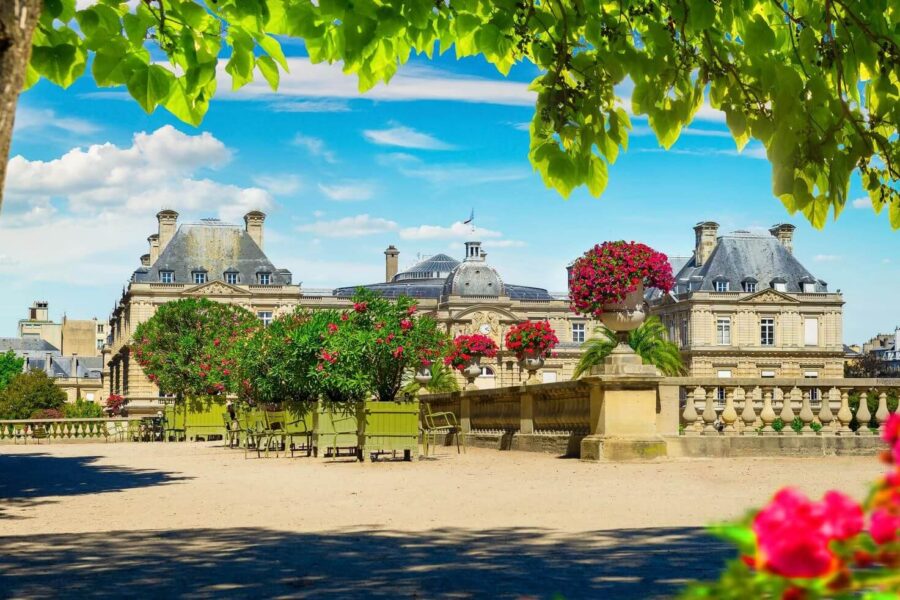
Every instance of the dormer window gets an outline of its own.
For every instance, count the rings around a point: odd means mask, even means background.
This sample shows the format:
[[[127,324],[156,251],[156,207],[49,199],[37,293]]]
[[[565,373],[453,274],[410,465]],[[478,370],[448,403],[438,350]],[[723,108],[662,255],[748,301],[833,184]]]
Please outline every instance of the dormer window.
[[[815,283],[809,283],[807,282],[802,284],[803,293],[814,293],[816,288]]]
[[[174,273],[171,271],[159,271],[159,279],[160,283],[174,283]]]
[[[192,271],[192,280],[195,285],[204,284],[207,282],[207,275],[206,271]]]
[[[224,273],[225,283],[232,285],[238,284],[238,272],[234,271],[228,271]]]
[[[752,278],[747,278],[742,281],[742,287],[744,292],[749,293],[755,293],[757,290],[757,285],[758,283],[756,279]]]
[[[779,277],[772,280],[770,284],[773,290],[780,292],[784,292],[783,293],[787,291],[787,284],[784,279]]]
[[[271,274],[267,272],[258,272],[257,275],[257,281],[259,285],[270,285],[271,281]]]
[[[715,292],[728,292],[730,287],[729,281],[723,278],[717,278],[713,283]]]

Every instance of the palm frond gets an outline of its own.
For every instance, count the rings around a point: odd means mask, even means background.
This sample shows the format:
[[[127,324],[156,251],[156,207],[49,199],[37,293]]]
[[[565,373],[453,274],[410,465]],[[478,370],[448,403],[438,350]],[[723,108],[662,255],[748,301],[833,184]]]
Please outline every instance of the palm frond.
[[[681,354],[676,344],[667,339],[665,327],[657,316],[652,316],[629,334],[629,346],[641,357],[644,362],[656,366],[665,376],[675,376],[685,372]],[[610,354],[618,342],[614,332],[601,325],[595,331],[598,336],[587,341],[582,345],[583,353],[573,373],[574,380],[589,372],[591,368],[602,364],[604,359]]]

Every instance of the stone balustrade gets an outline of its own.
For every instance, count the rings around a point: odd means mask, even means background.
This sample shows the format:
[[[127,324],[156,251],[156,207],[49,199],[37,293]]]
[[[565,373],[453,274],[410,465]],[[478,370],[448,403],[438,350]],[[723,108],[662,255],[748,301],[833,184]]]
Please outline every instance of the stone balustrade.
[[[45,440],[58,441],[80,439],[116,439],[122,441],[127,441],[131,439],[131,433],[137,430],[140,419],[128,418],[61,418],[53,419],[0,420],[0,441],[24,442]]]
[[[670,378],[667,383],[679,384],[681,401],[681,430],[684,435],[720,436],[791,435],[807,436],[818,435],[853,436],[868,436],[878,432],[868,424],[881,427],[891,414],[888,399],[900,393],[900,379],[788,379],[754,378],[725,379],[707,378]],[[870,399],[877,399],[877,408],[873,411],[869,408]],[[855,410],[851,407],[851,398],[858,400]]]

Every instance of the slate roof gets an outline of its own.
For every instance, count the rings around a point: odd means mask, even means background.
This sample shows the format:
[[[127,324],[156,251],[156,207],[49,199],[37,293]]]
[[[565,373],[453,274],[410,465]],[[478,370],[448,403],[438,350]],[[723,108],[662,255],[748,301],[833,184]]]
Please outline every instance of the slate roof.
[[[12,349],[17,355],[40,354],[53,353],[59,356],[60,350],[45,340],[38,338],[29,338],[5,337],[0,339],[0,353],[4,353]]]
[[[88,379],[100,379],[102,368],[102,357],[78,357],[77,364],[78,377]],[[57,378],[72,378],[76,376],[73,373],[73,356],[52,356],[51,360],[49,376]],[[31,371],[47,371],[46,359],[42,357],[29,358],[27,367]]]
[[[676,282],[675,293],[698,291],[715,291],[714,282],[718,280],[729,282],[729,291],[743,291],[742,282],[756,279],[757,291],[771,287],[772,280],[781,279],[785,281],[787,293],[801,293],[804,280],[815,284],[815,292],[827,292],[827,284],[814,276],[772,235],[739,231],[718,237],[717,245],[706,262],[697,268],[695,258],[691,257],[675,275]]]
[[[239,285],[257,284],[257,273],[270,273],[270,284],[291,284],[291,274],[289,270],[276,268],[243,227],[213,219],[206,219],[198,223],[183,223],[152,266],[138,268],[133,275],[133,282],[160,282],[160,271],[172,271],[174,283],[193,283],[193,271],[206,270],[208,281],[223,280],[225,271],[237,271]]]
[[[392,282],[398,282],[411,280],[432,279],[444,279],[452,271],[461,264],[459,261],[445,254],[436,254],[417,263],[405,271],[398,273],[392,278]]]

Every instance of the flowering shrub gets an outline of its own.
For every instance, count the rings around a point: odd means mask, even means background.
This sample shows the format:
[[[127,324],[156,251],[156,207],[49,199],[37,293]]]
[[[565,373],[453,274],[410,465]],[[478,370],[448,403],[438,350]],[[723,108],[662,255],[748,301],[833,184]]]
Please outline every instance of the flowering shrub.
[[[107,398],[105,404],[105,410],[112,416],[119,416],[125,404],[125,399],[123,396],[116,394],[110,394]]]
[[[711,584],[696,584],[687,590],[685,596],[691,598],[731,597],[799,599],[830,597],[895,598],[900,594],[900,414],[891,414],[881,435],[890,448],[883,453],[883,460],[891,466],[889,472],[875,484],[867,500],[862,505],[838,491],[828,491],[821,501],[812,501],[798,491],[789,488],[779,491],[768,505],[742,522],[718,528],[717,533],[739,546],[742,560],[734,561],[719,581]]]
[[[506,348],[514,352],[518,360],[526,358],[548,358],[559,341],[548,321],[528,321],[512,326],[507,332],[505,338]]]
[[[446,365],[458,370],[463,370],[473,359],[483,357],[491,358],[497,355],[498,348],[495,342],[489,337],[479,334],[473,334],[469,335],[460,335],[453,339],[453,348],[444,361]]]
[[[59,419],[64,418],[64,414],[62,410],[53,408],[48,408],[46,409],[40,409],[32,413],[30,419]]]
[[[581,314],[599,317],[604,304],[621,302],[642,283],[648,287],[654,287],[668,293],[674,285],[672,270],[666,255],[643,244],[634,242],[616,241],[596,245],[575,261],[570,270],[569,288],[570,304],[573,311]]]

